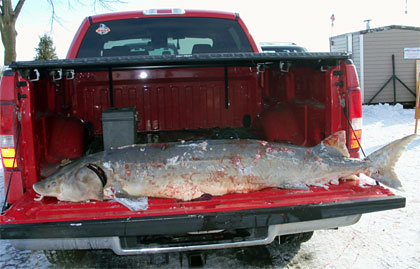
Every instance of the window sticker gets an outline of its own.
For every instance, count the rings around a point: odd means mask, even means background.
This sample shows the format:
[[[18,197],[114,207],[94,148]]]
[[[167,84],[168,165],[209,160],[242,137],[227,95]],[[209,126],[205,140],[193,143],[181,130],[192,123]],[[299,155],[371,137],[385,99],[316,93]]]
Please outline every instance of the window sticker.
[[[100,35],[105,35],[109,33],[111,31],[109,27],[104,24],[100,24],[98,28],[96,29],[96,33],[98,33]]]

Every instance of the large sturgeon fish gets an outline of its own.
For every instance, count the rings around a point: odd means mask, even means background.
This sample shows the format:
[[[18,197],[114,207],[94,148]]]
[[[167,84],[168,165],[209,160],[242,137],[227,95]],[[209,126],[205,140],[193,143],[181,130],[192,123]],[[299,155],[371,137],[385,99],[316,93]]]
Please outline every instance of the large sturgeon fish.
[[[253,140],[210,140],[199,142],[184,142],[163,144],[133,145],[104,151],[81,158],[64,167],[55,174],[33,185],[33,189],[41,196],[52,196],[59,200],[76,202],[88,200],[112,199],[116,192],[133,197],[157,197],[190,200],[200,197],[204,194],[219,195],[230,193],[245,193],[269,187],[291,188],[314,185],[324,185],[340,178],[345,178],[359,173],[363,173],[392,188],[401,189],[401,184],[394,171],[395,164],[407,146],[416,136],[412,135],[393,142],[376,151],[363,160],[349,157],[345,144],[345,132],[341,131],[332,135],[313,148]]]

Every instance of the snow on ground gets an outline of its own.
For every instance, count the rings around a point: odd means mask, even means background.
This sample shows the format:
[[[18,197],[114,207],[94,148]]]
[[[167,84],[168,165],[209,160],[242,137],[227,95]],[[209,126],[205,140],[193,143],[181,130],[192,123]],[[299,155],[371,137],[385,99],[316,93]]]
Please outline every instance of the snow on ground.
[[[365,214],[357,224],[337,230],[317,231],[311,240],[299,246],[279,246],[274,243],[270,245],[250,248],[233,249],[212,251],[208,253],[207,263],[204,267],[213,268],[262,267],[293,268],[420,268],[420,138],[411,143],[398,162],[396,170],[403,184],[405,191],[395,193],[407,197],[407,204],[405,208],[394,210]],[[414,129],[414,109],[405,109],[400,105],[393,106],[387,105],[363,106],[364,122],[362,144],[367,155],[394,140],[413,133]],[[170,254],[168,263],[163,255],[153,257],[143,256],[118,257],[109,252],[97,251],[77,263],[72,264],[72,267],[150,267],[169,268],[180,267],[180,254]],[[1,240],[0,245],[0,268],[53,268],[40,251],[20,251],[13,248],[7,240]],[[4,200],[3,187],[3,180],[0,180],[0,202]],[[187,264],[184,255],[183,268]]]
[[[315,258],[304,264],[299,264],[317,268],[333,268],[420,268],[420,262],[420,163],[420,139],[418,138],[408,146],[396,166],[396,171],[406,192],[395,191],[396,194],[407,197],[405,208],[368,214],[363,215],[359,223],[336,231],[319,231],[315,233],[313,239],[302,245],[302,247],[295,259],[299,259],[299,254],[309,253]],[[362,142],[366,155],[390,142],[414,132],[414,109],[408,109],[404,110],[401,105],[392,106],[388,105],[363,106],[364,115]]]

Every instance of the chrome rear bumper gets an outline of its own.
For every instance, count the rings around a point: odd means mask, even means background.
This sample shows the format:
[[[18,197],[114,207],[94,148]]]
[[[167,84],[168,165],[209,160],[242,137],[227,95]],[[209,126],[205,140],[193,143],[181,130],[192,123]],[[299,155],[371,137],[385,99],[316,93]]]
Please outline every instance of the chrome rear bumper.
[[[17,249],[36,250],[60,250],[83,249],[112,249],[115,254],[120,255],[126,255],[149,254],[173,252],[204,250],[262,245],[269,244],[278,236],[282,235],[293,234],[325,229],[335,228],[354,224],[359,221],[361,214],[347,216],[290,223],[272,225],[268,226],[266,236],[243,241],[214,243],[208,244],[179,245],[175,246],[150,245],[142,245],[131,248],[123,248],[120,237],[98,237],[76,238],[59,238],[37,239],[16,239],[10,240],[11,244]]]

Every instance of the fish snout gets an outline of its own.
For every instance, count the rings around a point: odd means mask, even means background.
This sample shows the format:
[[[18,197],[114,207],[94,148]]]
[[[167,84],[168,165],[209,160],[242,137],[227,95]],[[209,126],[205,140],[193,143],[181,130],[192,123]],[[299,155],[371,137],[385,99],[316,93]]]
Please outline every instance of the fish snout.
[[[39,183],[41,182],[38,182],[33,185],[33,190],[38,194],[42,195],[42,192],[40,184]]]
[[[54,179],[45,179],[34,184],[33,186],[33,190],[38,194],[42,196],[56,196],[59,191],[59,184],[60,180]]]

